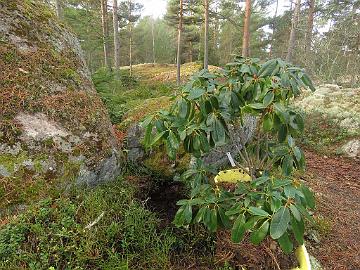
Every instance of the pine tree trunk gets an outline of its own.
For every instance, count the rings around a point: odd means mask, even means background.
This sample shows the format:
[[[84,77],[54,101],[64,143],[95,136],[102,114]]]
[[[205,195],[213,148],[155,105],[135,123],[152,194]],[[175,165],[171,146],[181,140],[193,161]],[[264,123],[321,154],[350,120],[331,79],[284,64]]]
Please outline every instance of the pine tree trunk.
[[[118,20],[118,16],[117,11],[118,13],[118,7],[117,0],[113,0],[113,21],[114,39],[114,66],[116,70],[118,70],[120,66],[120,47],[119,30],[118,26],[119,26]]]
[[[55,3],[56,10],[56,14],[58,18],[63,19],[63,11],[62,0],[56,0]]]
[[[208,54],[209,52],[208,45],[209,39],[208,41],[209,29],[209,2],[208,0],[204,0],[204,4],[205,12],[204,16],[205,18],[205,26],[204,43],[204,69],[208,69]]]
[[[272,33],[271,40],[270,44],[269,57],[272,57],[273,47],[274,38],[275,28],[275,24],[278,11],[279,1],[280,0],[276,0],[276,6],[274,15],[272,25]]]
[[[305,52],[306,56],[309,52],[311,48],[311,44],[313,28],[314,20],[315,4],[315,0],[309,0],[309,4],[308,19],[306,35],[305,50]]]
[[[131,11],[132,1],[130,0],[128,0],[128,4],[129,8],[128,13],[129,11],[129,66],[130,76],[132,76],[132,22],[130,21],[131,19]]]
[[[245,9],[244,25],[243,36],[242,57],[248,57],[250,54],[250,47],[249,49],[250,43],[250,33],[249,29],[250,27],[251,9],[251,0],[246,0]]]
[[[109,32],[107,18],[107,0],[101,0],[101,4],[102,20],[103,41],[104,57],[104,65],[110,70],[111,70],[111,66],[109,56],[109,44],[108,46]]]
[[[290,62],[292,61],[293,53],[295,47],[296,35],[296,31],[298,24],[298,20],[300,12],[300,10],[301,0],[296,0],[292,22],[290,36],[288,45],[288,49],[286,59],[286,61]]]
[[[180,72],[181,66],[181,45],[182,33],[183,15],[183,0],[180,0],[179,20],[178,28],[177,47],[177,85],[180,85],[181,79],[181,70]]]
[[[153,64],[157,63],[156,62],[155,47],[155,41],[154,26],[154,19],[152,19],[152,44],[153,60]]]

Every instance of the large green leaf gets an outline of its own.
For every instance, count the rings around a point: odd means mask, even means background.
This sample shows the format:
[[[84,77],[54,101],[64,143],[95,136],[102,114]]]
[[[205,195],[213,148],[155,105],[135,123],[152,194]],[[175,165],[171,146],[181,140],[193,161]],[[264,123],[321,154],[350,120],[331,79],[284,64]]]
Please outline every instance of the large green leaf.
[[[270,60],[263,64],[258,73],[259,77],[265,77],[271,75],[276,68],[277,67],[277,63],[276,60]]]
[[[288,233],[286,232],[277,240],[280,246],[284,252],[288,254],[292,252],[293,248],[293,244],[290,239]]]
[[[179,108],[179,117],[185,119],[188,114],[190,108],[189,103],[189,102],[183,99],[180,101]]]
[[[221,222],[224,227],[228,229],[231,228],[231,223],[229,218],[225,213],[224,209],[220,207],[218,209],[218,213],[220,217]]]
[[[277,239],[279,238],[286,232],[288,225],[290,221],[290,213],[287,207],[281,207],[273,216],[271,221],[270,230],[270,234],[273,239]]]
[[[258,245],[266,236],[268,232],[269,228],[269,222],[267,219],[259,228],[251,233],[250,237],[250,241],[255,244]]]
[[[299,211],[296,207],[295,205],[291,204],[290,207],[289,207],[292,214],[294,218],[298,221],[302,220],[301,219],[301,215]]]
[[[217,210],[215,209],[211,209],[210,216],[210,222],[208,223],[208,227],[210,231],[215,232],[217,228]]]
[[[244,228],[245,222],[245,218],[244,214],[242,214],[238,216],[238,217],[235,221],[231,231],[231,240],[235,243],[239,243],[242,239],[244,235],[245,231],[245,226]]]
[[[195,89],[191,89],[188,97],[191,101],[192,100],[196,99],[200,97],[206,92],[205,89],[201,88],[193,88]]]
[[[307,205],[312,209],[316,208],[315,207],[315,200],[313,192],[310,191],[309,188],[304,185],[302,185],[301,188],[303,194],[304,194]]]
[[[263,129],[266,131],[270,131],[272,129],[273,125],[273,115],[269,113],[268,113],[264,116],[263,123]]]
[[[270,105],[273,102],[274,98],[274,93],[271,91],[267,93],[264,98],[263,101],[264,106],[266,106],[266,107]]]
[[[290,223],[291,221],[291,227],[295,237],[296,240],[301,246],[304,242],[303,236],[304,234],[304,224],[302,220],[298,221],[293,217],[292,216]]]
[[[293,157],[289,155],[286,155],[283,160],[282,163],[282,171],[285,176],[289,176],[292,172],[293,168]]]
[[[258,216],[267,217],[269,216],[269,213],[260,208],[256,207],[254,207],[250,206],[249,208],[249,212],[254,215]]]

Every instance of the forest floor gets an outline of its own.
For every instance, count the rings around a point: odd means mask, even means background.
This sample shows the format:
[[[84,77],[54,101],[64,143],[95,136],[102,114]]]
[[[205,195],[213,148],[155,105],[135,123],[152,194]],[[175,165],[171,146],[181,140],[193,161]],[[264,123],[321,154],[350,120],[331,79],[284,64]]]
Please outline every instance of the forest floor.
[[[318,228],[324,232],[318,244],[313,244],[310,251],[321,263],[327,269],[360,269],[360,236],[359,232],[360,226],[360,161],[344,157],[328,156],[320,155],[308,149],[305,154],[307,161],[307,173],[304,179],[315,192],[317,196],[317,207],[316,214],[323,217],[322,228]]]

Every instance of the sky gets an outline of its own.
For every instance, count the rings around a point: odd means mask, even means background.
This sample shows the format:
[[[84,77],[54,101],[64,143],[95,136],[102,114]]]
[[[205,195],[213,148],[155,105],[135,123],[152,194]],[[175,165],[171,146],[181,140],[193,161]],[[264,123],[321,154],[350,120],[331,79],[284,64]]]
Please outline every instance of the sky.
[[[144,9],[142,13],[142,16],[151,16],[155,18],[162,17],[166,12],[167,0],[138,0],[138,2],[143,4],[144,5]]]
[[[155,18],[158,18],[163,16],[166,12],[166,8],[168,0],[137,0],[137,2],[141,2],[144,6],[143,13],[142,11],[142,16],[151,16]],[[278,13],[279,15],[289,8],[290,0],[280,0],[279,3],[279,8]],[[275,4],[274,4],[270,6],[269,11],[269,12],[274,13],[275,11]]]

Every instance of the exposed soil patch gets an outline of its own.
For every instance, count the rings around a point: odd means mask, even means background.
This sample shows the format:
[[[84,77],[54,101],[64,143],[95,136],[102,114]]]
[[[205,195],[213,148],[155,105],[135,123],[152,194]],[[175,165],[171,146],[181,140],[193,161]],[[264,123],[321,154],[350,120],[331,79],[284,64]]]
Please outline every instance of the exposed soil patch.
[[[174,219],[176,213],[179,207],[176,205],[177,201],[186,198],[185,191],[185,187],[183,183],[179,182],[163,182],[162,184],[152,191],[149,195],[148,205],[151,210],[157,212],[162,221],[161,223],[161,227],[165,227],[169,225]]]
[[[340,157],[331,157],[321,156],[311,151],[306,151],[307,165],[307,173],[304,179],[316,193],[317,201],[317,207],[316,214],[319,214],[331,222],[331,230],[320,238],[320,243],[311,245],[310,251],[321,263],[325,268],[330,270],[343,269],[351,270],[360,269],[360,166],[360,162],[348,158]]]

